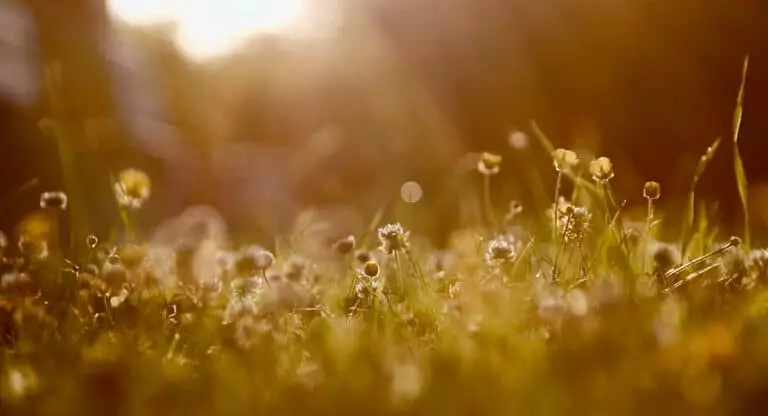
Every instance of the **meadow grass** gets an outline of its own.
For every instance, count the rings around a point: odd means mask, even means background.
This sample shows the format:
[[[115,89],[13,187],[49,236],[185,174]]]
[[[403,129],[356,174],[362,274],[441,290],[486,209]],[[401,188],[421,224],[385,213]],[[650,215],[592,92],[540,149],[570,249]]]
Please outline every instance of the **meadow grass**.
[[[257,244],[233,246],[216,211],[194,206],[143,237],[130,218],[151,196],[151,178],[132,168],[111,177],[122,230],[105,237],[88,235],[88,225],[65,194],[41,194],[41,215],[28,222],[13,239],[0,235],[0,414],[615,414],[716,414],[753,413],[761,409],[768,372],[768,250],[749,247],[748,235],[721,240],[705,215],[696,216],[695,189],[721,142],[717,139],[700,159],[682,215],[682,234],[676,241],[659,241],[657,231],[670,217],[657,218],[654,202],[664,197],[660,184],[650,181],[636,192],[648,201],[647,217],[640,227],[628,220],[610,182],[621,170],[604,157],[586,162],[567,149],[556,149],[535,122],[531,129],[553,161],[546,170],[557,177],[554,198],[548,211],[521,216],[524,206],[513,202],[506,212],[495,207],[490,196],[504,162],[501,156],[485,152],[479,159],[476,174],[484,177],[478,196],[483,215],[473,226],[455,229],[447,249],[439,250],[381,210],[356,234],[342,235],[324,217],[308,213],[271,251]],[[71,213],[73,245],[59,248],[59,217]],[[739,98],[733,144],[737,141],[742,104]],[[736,182],[746,204],[746,178]],[[565,182],[573,189],[568,198],[561,193]],[[737,159],[735,172],[744,172]]]

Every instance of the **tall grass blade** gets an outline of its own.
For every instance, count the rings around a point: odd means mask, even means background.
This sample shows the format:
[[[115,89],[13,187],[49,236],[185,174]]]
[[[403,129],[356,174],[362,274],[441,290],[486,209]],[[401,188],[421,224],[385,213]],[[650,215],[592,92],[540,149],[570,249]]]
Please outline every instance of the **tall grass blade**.
[[[684,210],[684,216],[682,224],[681,252],[685,254],[691,239],[691,231],[694,225],[695,211],[695,190],[700,179],[708,166],[714,158],[722,139],[719,137],[710,145],[700,159],[691,182],[689,191]]]
[[[737,186],[742,206],[744,217],[744,241],[745,249],[749,250],[751,245],[749,213],[748,204],[747,181],[742,159],[738,147],[739,132],[741,127],[743,111],[743,100],[749,61],[749,55],[744,60],[741,82],[734,114],[733,125],[734,163]]]

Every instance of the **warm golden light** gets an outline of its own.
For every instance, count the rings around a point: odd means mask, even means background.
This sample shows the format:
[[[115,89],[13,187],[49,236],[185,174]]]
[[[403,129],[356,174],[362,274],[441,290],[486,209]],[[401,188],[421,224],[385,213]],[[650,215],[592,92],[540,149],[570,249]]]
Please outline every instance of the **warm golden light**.
[[[162,22],[171,22],[176,24],[178,28],[176,41],[181,49],[188,55],[194,58],[204,59],[230,51],[246,38],[259,33],[277,33],[290,31],[297,24],[305,10],[305,0],[109,0],[109,11],[117,18],[131,24],[141,25]]]

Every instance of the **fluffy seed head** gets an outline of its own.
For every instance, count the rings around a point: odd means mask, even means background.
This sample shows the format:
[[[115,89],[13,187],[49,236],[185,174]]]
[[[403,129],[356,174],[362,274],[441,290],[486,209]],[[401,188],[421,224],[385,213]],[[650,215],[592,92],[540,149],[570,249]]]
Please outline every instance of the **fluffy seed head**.
[[[502,162],[502,156],[495,154],[484,152],[481,157],[478,163],[478,171],[482,174],[488,176],[494,175],[498,174],[500,170],[500,166]]]
[[[591,220],[591,214],[586,207],[569,207],[566,211],[564,216],[559,218],[560,233],[566,243],[581,241],[589,229]]]
[[[570,150],[560,148],[555,150],[552,156],[555,169],[559,172],[572,170],[574,168],[578,165],[579,161],[578,157],[576,153]]]
[[[378,229],[378,238],[380,242],[380,248],[385,252],[391,254],[395,252],[405,250],[408,246],[408,241],[409,233],[403,229],[403,227],[398,223],[392,223]]]
[[[612,162],[606,157],[601,157],[594,160],[590,163],[589,169],[592,176],[593,180],[604,183],[610,181],[614,176],[614,172]]]
[[[516,251],[513,243],[508,237],[500,236],[490,241],[487,246],[485,256],[486,263],[492,266],[498,266],[513,261],[516,256]]]
[[[118,204],[124,207],[132,209],[138,209],[142,207],[150,197],[151,191],[151,178],[145,173],[136,169],[127,169],[120,172],[113,187]]]
[[[40,199],[40,207],[44,209],[55,209],[66,210],[68,201],[67,196],[64,192],[55,191],[57,192],[45,192],[41,194]]]
[[[643,191],[643,195],[646,199],[651,200],[657,200],[660,196],[660,183],[653,181],[649,181],[645,183]]]

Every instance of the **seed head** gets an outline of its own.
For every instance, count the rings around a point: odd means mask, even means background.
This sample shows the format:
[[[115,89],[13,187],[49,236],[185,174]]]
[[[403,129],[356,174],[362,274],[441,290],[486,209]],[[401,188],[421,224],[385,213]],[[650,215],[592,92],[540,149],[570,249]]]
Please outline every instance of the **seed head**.
[[[486,249],[485,258],[487,264],[493,266],[498,266],[513,261],[516,256],[516,251],[513,243],[509,237],[499,236],[490,241]]]
[[[591,220],[591,214],[586,207],[576,207],[572,206],[566,209],[565,215],[559,218],[560,233],[567,244],[572,242],[581,241],[589,229]]]
[[[121,206],[132,209],[139,209],[144,205],[150,196],[151,192],[151,178],[145,173],[136,169],[127,169],[120,172],[114,185],[114,190],[117,201]]]
[[[578,165],[579,161],[578,157],[576,153],[570,150],[560,148],[555,150],[552,156],[554,161],[553,162],[556,171],[560,172],[565,171],[570,171]]]
[[[378,229],[378,238],[380,242],[380,249],[389,254],[407,249],[409,233],[403,229],[403,227],[398,223],[392,223]]]
[[[44,209],[53,209],[66,210],[67,206],[67,195],[63,192],[55,191],[57,192],[45,192],[41,194],[40,199],[40,207]]]
[[[643,195],[646,199],[651,200],[657,200],[660,196],[660,183],[653,181],[649,181],[645,183],[643,191]]]
[[[333,248],[335,252],[341,255],[346,255],[350,253],[354,250],[356,245],[356,241],[354,235],[350,235],[337,241],[333,244]]]
[[[259,246],[246,246],[239,251],[235,265],[237,270],[241,276],[249,276],[258,272],[262,272],[266,270],[274,264],[275,258],[273,254],[267,250]]]
[[[364,264],[372,259],[372,253],[367,250],[362,249],[358,249],[355,253],[355,259],[359,262]]]
[[[478,170],[482,175],[490,176],[498,174],[500,170],[500,166],[502,162],[502,156],[495,154],[484,152],[481,157],[478,163]]]
[[[89,235],[86,239],[86,243],[87,245],[90,249],[94,249],[98,246],[99,242],[99,240],[97,236],[93,235]]]
[[[380,272],[380,268],[378,263],[374,261],[369,261],[364,264],[364,265],[362,269],[363,274],[368,277],[370,278],[374,278],[378,277]]]
[[[597,182],[605,183],[611,180],[614,176],[614,172],[612,162],[606,157],[601,157],[594,160],[590,163],[590,167],[589,169],[593,179]]]

